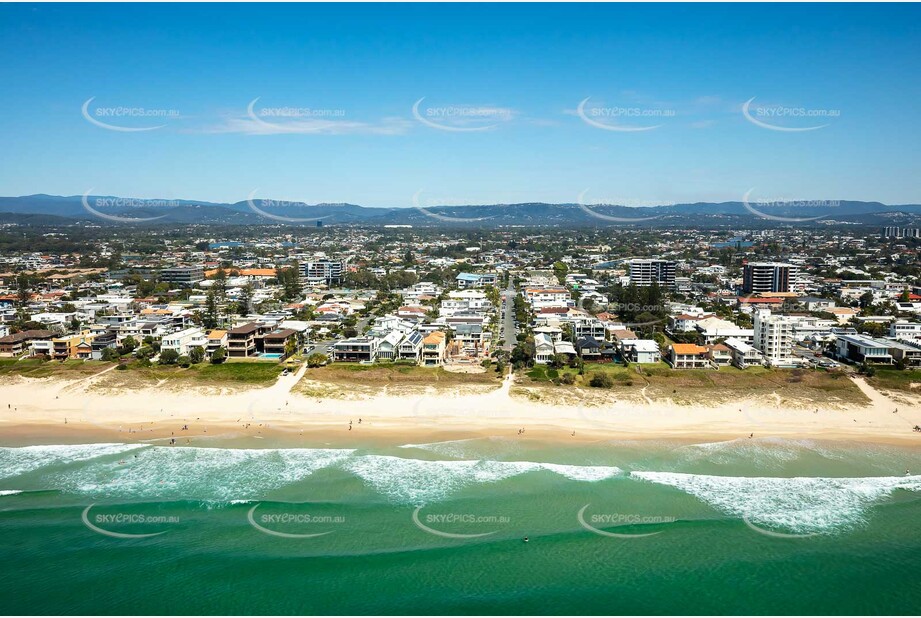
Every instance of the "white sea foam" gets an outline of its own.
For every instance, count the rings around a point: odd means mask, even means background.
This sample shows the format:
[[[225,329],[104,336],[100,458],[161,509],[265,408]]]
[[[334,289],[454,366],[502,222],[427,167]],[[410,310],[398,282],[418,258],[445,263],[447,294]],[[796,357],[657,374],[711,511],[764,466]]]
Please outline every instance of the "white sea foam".
[[[786,463],[797,460],[808,454],[814,454],[827,459],[841,460],[841,454],[832,449],[823,448],[819,443],[811,440],[796,440],[770,437],[751,439],[745,438],[727,441],[686,445],[675,449],[675,453],[680,456],[682,463],[702,461],[723,465],[733,465],[739,463],[750,463],[760,467],[769,468],[781,467]]]
[[[434,461],[370,455],[350,459],[343,462],[342,467],[360,478],[371,487],[395,501],[414,504],[423,504],[444,499],[467,485],[496,482],[529,472],[547,470],[577,481],[598,481],[620,474],[619,468],[595,466],[577,466],[520,461],[511,462],[480,460]]]
[[[48,466],[86,461],[96,458],[128,452],[134,450],[147,448],[146,445],[134,444],[101,443],[95,444],[61,445],[44,445],[20,447],[0,447],[0,478],[9,478],[17,476]]]
[[[521,451],[521,447],[519,442],[505,438],[491,436],[486,438],[474,438],[444,441],[439,442],[402,445],[398,448],[411,449],[418,449],[433,453],[437,455],[459,459],[474,459],[497,458]]]
[[[654,483],[675,487],[728,514],[745,518],[756,524],[800,534],[825,533],[846,529],[864,524],[867,510],[887,497],[898,489],[921,491],[921,476],[845,478],[788,477],[729,477],[663,472],[633,471],[631,477]]]
[[[151,447],[119,462],[94,462],[76,471],[69,471],[48,479],[54,486],[72,492],[98,495],[215,500],[239,500],[262,497],[264,492],[296,482],[323,468],[331,466],[349,456],[354,451],[346,449],[236,449],[181,447]]]
[[[23,490],[0,490],[0,497],[21,494]]]
[[[613,466],[585,466],[542,463],[538,465],[542,468],[558,474],[575,481],[592,482],[600,481],[620,475],[622,470]]]

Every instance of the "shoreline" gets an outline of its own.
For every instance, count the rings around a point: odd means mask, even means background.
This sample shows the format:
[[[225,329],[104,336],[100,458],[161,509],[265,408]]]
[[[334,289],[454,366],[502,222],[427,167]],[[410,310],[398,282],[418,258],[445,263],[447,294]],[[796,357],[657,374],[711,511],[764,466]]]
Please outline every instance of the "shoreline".
[[[300,371],[267,388],[251,388],[218,395],[192,390],[145,389],[115,393],[87,389],[92,379],[66,381],[50,378],[20,378],[16,383],[0,385],[0,423],[4,443],[146,442],[167,444],[174,437],[179,445],[204,445],[216,439],[256,446],[263,441],[310,445],[377,443],[393,446],[475,438],[498,437],[566,444],[615,440],[719,441],[753,437],[881,443],[921,447],[921,434],[911,428],[921,423],[921,405],[906,406],[904,401],[893,401],[858,378],[854,380],[870,401],[870,405],[808,409],[783,407],[773,398],[762,396],[710,406],[651,401],[618,401],[604,405],[553,405],[512,396],[513,379],[506,379],[501,387],[487,393],[435,391],[419,395],[380,394],[359,400],[325,399],[304,396],[292,390],[302,375]]]

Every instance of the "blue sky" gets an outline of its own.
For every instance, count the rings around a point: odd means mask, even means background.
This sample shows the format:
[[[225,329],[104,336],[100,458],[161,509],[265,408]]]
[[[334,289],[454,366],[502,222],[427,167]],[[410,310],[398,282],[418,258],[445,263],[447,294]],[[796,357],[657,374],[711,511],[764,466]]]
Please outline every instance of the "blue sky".
[[[0,125],[4,154],[0,172],[0,195],[92,193],[124,196],[236,201],[250,197],[387,206],[534,201],[645,204],[737,200],[753,188],[752,199],[859,199],[895,204],[920,202],[921,138],[918,114],[921,91],[921,7],[909,5],[388,5],[6,5],[0,5],[0,84]]]

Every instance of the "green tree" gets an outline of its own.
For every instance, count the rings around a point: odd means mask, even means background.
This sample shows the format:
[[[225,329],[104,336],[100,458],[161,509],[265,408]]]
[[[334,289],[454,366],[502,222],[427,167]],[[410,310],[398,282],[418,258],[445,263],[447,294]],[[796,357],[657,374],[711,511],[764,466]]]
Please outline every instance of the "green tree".
[[[108,347],[110,348],[104,348],[101,353],[101,360],[108,362],[112,362],[117,361],[120,357],[119,351],[114,348]]]
[[[215,295],[222,301],[226,299],[227,279],[227,274],[223,267],[219,267],[214,277],[214,282],[211,289],[215,291]]]
[[[308,356],[307,361],[308,367],[313,368],[319,367],[326,364],[328,361],[328,356],[322,353],[314,352]]]
[[[129,335],[122,340],[120,347],[120,354],[126,354],[130,353],[139,347],[137,341],[133,337]]]
[[[172,365],[177,363],[180,357],[179,353],[176,350],[169,349],[161,351],[158,362],[161,365]]]
[[[302,287],[300,281],[299,264],[295,261],[288,267],[277,269],[276,274],[276,278],[282,289],[282,300],[289,301],[300,300],[302,293]]]
[[[202,321],[203,324],[206,328],[211,329],[216,328],[220,322],[220,314],[215,290],[212,289],[207,292],[206,298],[205,309]]]
[[[252,303],[254,295],[254,289],[252,283],[247,283],[241,288],[237,303],[237,311],[239,315],[244,316],[250,313],[252,309]]]
[[[24,319],[26,307],[31,299],[33,282],[33,277],[25,273],[20,273],[15,277],[16,292],[16,296],[19,307],[21,319]]]
[[[596,388],[612,388],[614,385],[614,380],[608,373],[600,371],[592,374],[589,383],[590,386]]]
[[[226,350],[222,347],[218,347],[212,354],[210,360],[211,364],[219,364],[223,363],[226,359]]]
[[[189,351],[189,358],[191,363],[196,364],[203,362],[205,355],[205,350],[200,346],[193,346]]]
[[[564,262],[558,261],[553,264],[553,271],[558,280],[561,285],[565,284],[566,278],[567,273],[568,275],[568,267]]]

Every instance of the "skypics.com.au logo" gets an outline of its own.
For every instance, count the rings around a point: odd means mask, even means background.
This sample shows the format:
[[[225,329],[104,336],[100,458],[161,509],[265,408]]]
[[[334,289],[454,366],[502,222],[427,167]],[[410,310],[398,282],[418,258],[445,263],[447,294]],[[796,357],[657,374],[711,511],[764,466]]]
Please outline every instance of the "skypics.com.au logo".
[[[829,217],[824,214],[806,217],[802,216],[793,216],[793,214],[823,208],[836,208],[840,206],[840,202],[836,200],[827,200],[779,199],[765,199],[753,201],[750,196],[756,189],[752,188],[745,193],[742,199],[743,206],[747,211],[756,216],[767,220],[790,223],[795,223],[815,221]],[[775,213],[767,212],[774,209]]]
[[[479,132],[492,130],[513,119],[514,113],[512,109],[488,105],[448,105],[421,107],[426,97],[422,97],[416,101],[412,107],[412,115],[419,122],[424,125],[438,130],[452,132]]]
[[[181,202],[177,200],[159,199],[150,199],[91,196],[92,188],[83,193],[81,201],[83,208],[89,213],[98,218],[117,223],[141,223],[154,221],[165,218],[170,211],[180,206]],[[155,216],[128,216],[124,214],[131,211],[151,212],[168,211]],[[105,208],[114,212],[104,212]]]
[[[412,197],[412,204],[413,208],[430,218],[438,221],[452,223],[466,223],[482,221],[493,218],[492,216],[478,217],[457,217],[450,215],[433,211],[434,207],[443,209],[447,207],[470,207],[475,202],[461,198],[441,198],[432,196],[428,197],[423,196],[424,190],[420,188]]]
[[[325,536],[335,531],[335,527],[346,523],[346,518],[342,515],[307,511],[305,506],[287,504],[283,510],[274,509],[255,514],[261,503],[253,505],[247,512],[247,521],[256,530],[263,534],[276,537],[290,539],[305,539]]]
[[[675,118],[676,110],[656,107],[624,106],[616,106],[612,107],[595,105],[589,105],[590,97],[586,97],[577,106],[576,113],[582,121],[593,127],[614,132],[644,132],[660,128],[664,124],[659,120]],[[648,124],[652,121],[656,124]]]
[[[597,513],[586,516],[586,512],[591,505],[586,503],[577,513],[576,519],[583,528],[597,535],[611,538],[626,539],[635,539],[653,536],[661,534],[662,530],[647,532],[626,532],[627,528],[632,529],[639,526],[659,526],[677,521],[675,517],[669,516],[647,515],[635,513]],[[623,528],[624,532],[613,532],[608,528]]]
[[[742,113],[746,120],[758,127],[779,132],[806,132],[820,129],[829,126],[829,122],[814,124],[818,121],[839,119],[841,112],[837,109],[829,109],[797,107],[792,107],[780,105],[763,105],[751,106],[757,97],[753,97],[742,105]]]
[[[307,129],[313,128],[315,132],[322,132],[323,128],[322,121],[327,120],[332,121],[341,120],[346,117],[346,109],[316,108],[297,106],[265,107],[255,108],[256,104],[261,97],[257,97],[250,102],[247,107],[247,116],[256,124],[272,132],[284,133],[289,132],[295,133],[312,132]]]
[[[326,212],[310,217],[299,217],[288,215],[277,214],[268,211],[267,208],[274,208],[284,210],[294,210],[314,207],[314,205],[301,201],[266,199],[258,199],[259,206],[255,197],[258,189],[254,189],[249,195],[246,201],[250,210],[263,217],[276,221],[286,223],[311,223],[328,218],[335,213],[330,212]]]
[[[121,511],[89,514],[95,505],[91,504],[84,509],[81,514],[81,520],[87,528],[98,534],[118,539],[139,539],[155,537],[163,534],[169,531],[163,526],[179,524],[180,520],[179,515],[172,515]]]
[[[604,199],[597,199],[592,202],[588,202],[587,195],[590,189],[584,189],[577,197],[576,204],[581,210],[593,218],[614,223],[637,223],[659,219],[663,215],[641,216],[617,216],[600,212],[597,208],[633,208],[640,214],[643,208],[670,205],[669,203],[655,203],[648,201],[617,197]]]
[[[507,516],[491,514],[477,514],[469,512],[461,512],[421,513],[423,507],[419,506],[412,512],[412,521],[419,529],[431,535],[451,539],[474,539],[495,535],[503,526],[507,526],[512,520]]]
[[[94,96],[85,101],[81,108],[82,115],[88,122],[102,129],[119,132],[145,132],[164,128],[168,123],[157,124],[152,126],[148,123],[153,119],[160,120],[177,120],[180,116],[179,110],[171,109],[121,106],[102,106],[90,107],[96,97]]]

